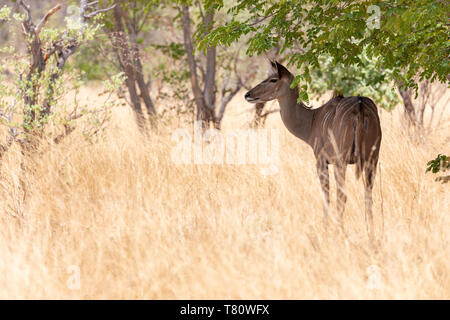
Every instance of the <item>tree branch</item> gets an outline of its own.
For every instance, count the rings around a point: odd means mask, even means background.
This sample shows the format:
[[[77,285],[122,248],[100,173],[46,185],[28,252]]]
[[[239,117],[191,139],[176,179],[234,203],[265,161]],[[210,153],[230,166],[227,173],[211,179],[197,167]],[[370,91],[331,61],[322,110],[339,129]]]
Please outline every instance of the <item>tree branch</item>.
[[[51,16],[61,9],[61,4],[58,4],[49,11],[40,21],[35,28],[35,32],[38,36],[42,28]]]
[[[106,12],[115,8],[116,4],[113,5],[107,8],[104,8],[96,10],[89,14],[85,14],[84,17],[84,18],[88,19],[93,17],[99,14],[100,13]]]
[[[10,133],[5,144],[1,145],[0,146],[0,160],[2,159],[4,155],[9,149],[14,141],[15,141],[17,137],[21,132],[19,132],[17,127],[15,125],[14,127],[13,119],[15,108],[16,103],[16,99],[14,98],[11,104],[10,111],[8,115],[3,112],[4,111],[0,109],[0,117],[2,117],[8,123],[9,129],[9,133]]]
[[[18,5],[24,9],[27,15],[26,20],[23,22],[31,23],[31,14],[29,6],[22,1],[24,0],[19,0]]]
[[[186,52],[187,59],[190,72],[190,78],[192,90],[197,108],[197,120],[201,120],[205,108],[205,104],[204,100],[203,93],[199,85],[198,78],[196,70],[197,69],[195,59],[193,53],[193,47],[191,29],[191,21],[189,12],[189,8],[187,5],[183,4],[181,8],[182,17],[183,35]]]

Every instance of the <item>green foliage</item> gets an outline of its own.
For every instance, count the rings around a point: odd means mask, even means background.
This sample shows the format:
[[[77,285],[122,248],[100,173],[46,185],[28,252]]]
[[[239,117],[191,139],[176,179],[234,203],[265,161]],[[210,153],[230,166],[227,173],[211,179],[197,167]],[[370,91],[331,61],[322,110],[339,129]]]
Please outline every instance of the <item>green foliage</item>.
[[[218,26],[206,37],[197,39],[201,48],[218,44],[229,45],[244,35],[250,34],[247,51],[249,55],[262,53],[279,46],[282,52],[291,50],[289,64],[296,65],[299,71],[292,86],[305,82],[310,83],[314,69],[320,69],[320,56],[331,56],[334,65],[351,66],[364,66],[364,50],[368,59],[379,57],[378,65],[382,66],[384,70],[391,70],[388,78],[377,77],[374,81],[388,83],[392,80],[400,81],[408,86],[418,88],[413,77],[418,74],[420,80],[427,79],[431,81],[438,80],[445,83],[450,70],[448,55],[450,50],[448,38],[448,24],[449,6],[447,1],[425,0],[398,0],[394,1],[374,0],[316,0],[294,1],[241,0],[227,11],[232,16],[230,20]],[[378,9],[380,14],[379,26],[372,24],[376,19]],[[223,1],[215,1],[216,8],[223,8]]]
[[[153,64],[151,72],[154,77],[159,79],[160,83],[157,89],[154,97],[156,102],[165,103],[159,115],[162,121],[168,113],[177,115],[177,117],[181,116],[185,116],[188,121],[192,120],[194,113],[194,101],[191,95],[191,91],[189,79],[190,74],[185,62],[185,54],[184,45],[173,43],[167,45],[151,45],[163,55],[158,55],[158,63]],[[152,54],[155,58],[155,53]]]
[[[0,21],[10,21],[11,8],[7,6],[2,6],[4,7],[0,8]]]
[[[336,64],[330,56],[321,56],[318,58],[319,62],[319,67],[311,70],[311,81],[308,87],[309,91],[320,96],[328,90],[332,89],[336,95],[339,94],[346,96],[355,95],[359,95],[371,97],[377,105],[389,111],[399,102],[399,99],[394,86],[385,80],[390,78],[391,74],[391,70],[383,70],[379,64],[379,59],[375,58],[370,58],[363,52],[360,57],[362,65],[353,64],[348,66],[340,64]]]
[[[130,23],[132,23],[138,33],[144,30],[148,24],[147,18],[151,15],[154,10],[161,4],[162,0],[135,0],[133,1],[120,1],[121,8],[126,11],[129,18]],[[108,14],[102,17],[102,22],[107,30],[112,31],[114,28],[114,20],[112,14]],[[109,6],[114,4],[116,2],[113,0],[105,0],[105,6]],[[142,41],[142,39],[138,39],[138,41]]]
[[[109,75],[119,72],[106,60],[104,55],[105,49],[104,47],[107,41],[104,37],[97,36],[95,41],[93,41],[79,48],[77,53],[69,63],[74,67],[72,68],[78,69],[82,75],[84,80],[104,80],[108,78],[108,74]],[[112,48],[108,47],[107,49],[112,51]]]
[[[168,45],[162,45],[152,44],[152,46],[156,49],[160,50],[165,54],[169,55],[172,59],[179,60],[186,57],[185,56],[186,52],[183,43],[176,43],[172,42]]]
[[[160,64],[158,67],[159,71],[156,73],[164,84],[168,87],[168,90],[160,90],[157,100],[169,102],[168,108],[163,109],[161,116],[168,111],[176,112],[177,115],[188,115],[190,120],[194,112],[194,101],[191,95],[191,89],[189,85],[189,70],[181,69],[178,70],[170,68],[170,70],[166,64]]]
[[[82,84],[82,71],[70,64],[66,64],[62,69],[58,68],[57,58],[54,53],[47,55],[56,44],[65,47],[74,44],[81,44],[92,39],[101,26],[95,18],[93,25],[75,25],[59,28],[52,28],[44,27],[38,35],[41,43],[45,61],[42,70],[29,67],[33,60],[30,52],[32,37],[25,37],[29,55],[25,56],[13,46],[6,46],[0,49],[2,65],[0,67],[0,111],[2,124],[7,126],[16,141],[22,142],[29,140],[34,136],[38,137],[47,136],[54,139],[58,137],[55,133],[60,130],[46,130],[47,127],[63,127],[66,133],[72,131],[79,118],[87,119],[81,131],[87,136],[92,137],[103,129],[109,116],[110,109],[117,104],[110,99],[124,79],[121,75],[113,77],[113,82],[104,83],[105,89],[104,93],[108,94],[104,102],[94,107],[80,102],[77,98]],[[23,22],[23,14],[15,14],[13,18],[15,23]],[[73,103],[68,103],[66,98],[70,93],[74,96]],[[22,122],[14,122],[16,118],[21,118]],[[17,34],[18,39],[24,38],[22,34]],[[0,12],[9,12],[3,7]],[[8,77],[3,71],[8,70]],[[14,28],[12,32],[21,28]],[[49,109],[45,110],[46,105]]]
[[[450,157],[449,157],[445,155],[439,154],[435,159],[428,162],[427,165],[428,166],[426,172],[430,172],[430,171],[435,174],[441,172],[445,172],[450,170]],[[450,176],[442,176],[436,178],[436,181],[442,181],[440,182],[445,183],[450,180]]]

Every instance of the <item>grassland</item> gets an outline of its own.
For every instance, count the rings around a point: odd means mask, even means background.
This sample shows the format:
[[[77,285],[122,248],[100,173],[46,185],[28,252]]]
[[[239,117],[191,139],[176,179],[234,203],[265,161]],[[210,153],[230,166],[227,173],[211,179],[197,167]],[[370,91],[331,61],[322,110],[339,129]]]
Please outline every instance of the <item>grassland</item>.
[[[425,174],[426,163],[438,153],[449,152],[449,117],[446,113],[442,125],[422,141],[406,130],[399,119],[399,111],[381,113],[383,134],[380,164],[374,190],[374,208],[378,250],[370,249],[364,222],[362,182],[355,180],[353,168],[348,170],[346,187],[349,196],[344,219],[347,235],[343,235],[332,225],[325,231],[322,226],[322,203],[312,150],[286,131],[276,113],[266,126],[280,131],[280,166],[277,175],[263,176],[256,165],[176,165],[171,158],[172,141],[171,132],[180,125],[177,121],[161,127],[146,140],[138,133],[128,106],[116,110],[106,133],[107,139],[91,145],[75,133],[58,145],[50,145],[29,159],[23,160],[18,150],[9,151],[2,164],[0,186],[0,298],[165,299],[259,299],[347,298],[352,299],[375,298],[450,298],[450,200],[447,186],[435,182],[432,174]],[[246,127],[246,110],[251,107],[238,95],[225,116],[224,131]],[[79,269],[79,289],[69,285]],[[332,179],[333,197],[335,185]]]

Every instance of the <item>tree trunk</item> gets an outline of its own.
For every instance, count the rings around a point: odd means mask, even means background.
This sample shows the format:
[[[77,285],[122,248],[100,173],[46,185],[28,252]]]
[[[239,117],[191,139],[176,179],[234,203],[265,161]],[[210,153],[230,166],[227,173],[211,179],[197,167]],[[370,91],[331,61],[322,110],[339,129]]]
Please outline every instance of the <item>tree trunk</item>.
[[[156,110],[152,100],[150,96],[149,90],[144,79],[143,74],[143,67],[141,62],[140,53],[137,40],[137,35],[136,26],[132,23],[130,18],[128,12],[122,10],[125,22],[126,22],[130,43],[131,43],[132,59],[134,67],[136,81],[139,87],[140,92],[150,120],[156,115]]]
[[[131,51],[128,44],[128,38],[125,33],[122,19],[123,19],[124,14],[119,0],[115,0],[116,5],[113,10],[115,22],[114,25],[114,34],[112,38],[114,41],[113,45],[118,52],[121,58],[123,70],[126,76],[125,83],[129,93],[131,106],[135,114],[137,124],[141,132],[145,135],[147,134],[146,120],[142,111],[140,100],[136,87],[136,80]]]
[[[153,119],[156,114],[156,110],[152,100],[150,96],[149,90],[143,76],[142,65],[140,59],[138,59],[135,64],[136,68],[136,78],[139,88],[142,97],[149,117],[150,121],[153,121]]]
[[[206,62],[206,72],[204,84],[204,100],[206,109],[204,113],[204,117],[203,121],[207,123],[216,123],[215,106],[216,95],[215,88],[216,60],[216,47],[210,47],[207,49]],[[214,15],[214,11],[211,9],[204,19],[204,23],[209,26],[213,21]]]
[[[31,64],[29,72],[27,76],[27,82],[24,97],[24,114],[25,130],[31,129],[32,124],[36,119],[35,111],[33,110],[33,106],[37,105],[38,86],[37,82],[45,68],[46,62],[42,50],[41,42],[38,36],[34,35],[29,48],[30,54],[32,58]],[[29,33],[33,32],[32,27],[34,30],[34,26],[32,25]]]
[[[410,88],[406,88],[403,86],[399,86],[399,92],[402,98],[405,110],[405,116],[410,125],[417,125],[417,118],[412,100],[412,95],[411,90]]]
[[[204,98],[203,92],[200,88],[198,80],[196,64],[195,59],[193,53],[193,47],[190,23],[189,7],[183,4],[182,7],[183,13],[182,17],[183,31],[184,42],[190,73],[190,77],[191,85],[197,109],[197,121],[201,121],[204,129],[207,125],[205,119],[207,119],[206,113],[206,104]]]

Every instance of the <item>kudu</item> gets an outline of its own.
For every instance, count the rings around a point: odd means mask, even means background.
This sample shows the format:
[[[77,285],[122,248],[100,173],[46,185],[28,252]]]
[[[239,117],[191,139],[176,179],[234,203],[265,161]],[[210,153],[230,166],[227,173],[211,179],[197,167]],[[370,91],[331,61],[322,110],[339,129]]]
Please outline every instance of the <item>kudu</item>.
[[[294,77],[286,68],[277,62],[271,62],[271,73],[269,77],[245,94],[245,98],[248,102],[255,103],[265,102],[277,99],[280,107],[281,118],[285,126],[291,133],[311,146],[315,155],[317,169],[324,197],[324,221],[326,226],[329,202],[329,181],[328,164],[335,164],[335,178],[337,186],[337,208],[341,225],[343,228],[343,214],[347,197],[344,191],[344,187],[346,168],[347,164],[356,164],[356,175],[358,179],[362,173],[365,190],[365,218],[367,231],[372,241],[374,235],[372,209],[372,194],[382,135],[379,118],[376,106],[372,100],[366,97],[355,96],[347,97],[335,97],[319,108],[315,109],[308,108],[305,104],[297,102],[299,97],[298,88],[291,88],[290,85]]]

